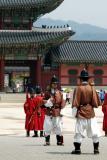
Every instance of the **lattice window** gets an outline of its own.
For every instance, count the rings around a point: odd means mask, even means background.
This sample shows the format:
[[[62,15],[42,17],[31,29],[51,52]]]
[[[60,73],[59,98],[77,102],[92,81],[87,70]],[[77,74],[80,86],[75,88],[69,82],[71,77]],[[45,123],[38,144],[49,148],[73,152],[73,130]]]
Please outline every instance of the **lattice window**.
[[[100,63],[96,63],[96,64],[93,65],[95,66],[102,66],[104,65]]]
[[[68,70],[68,74],[73,75],[77,75],[78,74],[78,70],[74,69],[70,70]]]
[[[98,70],[94,70],[93,74],[94,72],[94,75],[103,75],[104,74],[103,70],[99,69]]]
[[[68,66],[79,66],[81,64],[77,62],[78,63],[71,63],[65,64]]]

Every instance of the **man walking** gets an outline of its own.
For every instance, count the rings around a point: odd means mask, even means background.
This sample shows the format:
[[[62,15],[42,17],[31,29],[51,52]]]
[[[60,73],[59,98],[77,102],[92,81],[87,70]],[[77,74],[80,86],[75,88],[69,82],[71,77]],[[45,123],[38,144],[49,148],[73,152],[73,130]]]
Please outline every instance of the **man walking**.
[[[101,105],[103,105],[105,94],[105,90],[104,92],[101,88],[99,94],[99,96],[101,101]]]
[[[92,137],[94,149],[94,154],[99,154],[99,139],[100,133],[98,128],[97,123],[95,116],[94,108],[97,108],[100,104],[99,96],[98,96],[96,91],[93,85],[92,87],[88,82],[89,78],[90,78],[87,71],[84,69],[81,73],[79,78],[80,78],[81,83],[74,91],[72,106],[73,108],[72,107],[73,114],[76,118],[75,134],[74,139],[74,144],[75,150],[74,150],[70,153],[75,154],[81,154],[81,150],[80,148],[82,141],[82,140],[85,136],[84,132],[86,131],[88,137]]]

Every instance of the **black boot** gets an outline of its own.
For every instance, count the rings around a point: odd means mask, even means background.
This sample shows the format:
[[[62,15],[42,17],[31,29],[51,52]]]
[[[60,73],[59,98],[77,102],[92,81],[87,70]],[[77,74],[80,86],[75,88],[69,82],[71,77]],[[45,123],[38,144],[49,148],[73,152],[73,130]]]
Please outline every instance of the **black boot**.
[[[64,140],[63,136],[60,136],[61,145],[64,145]]]
[[[42,131],[40,131],[40,137],[44,137],[44,132]]]
[[[49,146],[50,144],[50,135],[49,135],[45,137],[45,142],[44,146]]]
[[[107,131],[105,131],[105,137],[107,137]]]
[[[57,145],[61,145],[59,146],[64,145],[63,142],[63,136],[57,135],[56,134],[57,144]]]
[[[94,154],[99,154],[99,148],[98,150],[99,146],[99,142],[95,143],[93,143],[94,147]]]
[[[74,142],[75,151],[74,149],[71,153],[72,154],[81,154],[81,148],[80,150],[81,143]]]
[[[34,131],[34,135],[31,137],[38,137],[38,131]]]
[[[30,135],[30,131],[26,131],[26,137],[29,137]]]

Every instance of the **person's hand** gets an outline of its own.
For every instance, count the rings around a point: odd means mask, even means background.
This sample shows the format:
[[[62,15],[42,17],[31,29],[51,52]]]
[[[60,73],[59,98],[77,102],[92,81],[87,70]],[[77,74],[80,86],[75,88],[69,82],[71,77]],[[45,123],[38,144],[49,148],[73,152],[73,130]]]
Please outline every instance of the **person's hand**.
[[[72,110],[72,116],[75,117],[77,116],[77,110],[78,112],[77,107],[73,107]]]
[[[37,114],[40,118],[41,117],[41,113],[39,112],[37,112]]]
[[[47,100],[43,100],[43,104],[47,103]]]
[[[24,103],[26,104],[23,106],[28,107],[29,106],[28,103]]]
[[[54,98],[52,97],[51,96],[50,100],[53,104],[54,102]]]

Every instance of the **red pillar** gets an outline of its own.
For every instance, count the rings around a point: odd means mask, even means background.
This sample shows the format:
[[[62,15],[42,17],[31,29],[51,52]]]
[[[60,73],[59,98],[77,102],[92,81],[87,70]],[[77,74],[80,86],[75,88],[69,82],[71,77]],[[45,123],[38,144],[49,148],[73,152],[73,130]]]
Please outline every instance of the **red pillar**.
[[[40,85],[41,87],[41,73],[42,75],[41,70],[41,57],[39,57],[37,58],[36,67],[35,77],[36,75],[35,79],[36,77],[36,81],[37,85]]]
[[[4,87],[4,60],[2,59],[0,59],[0,91],[3,91]]]

